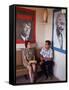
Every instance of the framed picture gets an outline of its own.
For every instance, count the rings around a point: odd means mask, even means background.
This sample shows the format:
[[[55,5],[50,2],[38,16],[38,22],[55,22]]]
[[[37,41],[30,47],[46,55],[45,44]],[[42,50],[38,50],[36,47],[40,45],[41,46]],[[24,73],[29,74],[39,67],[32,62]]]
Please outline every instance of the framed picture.
[[[9,83],[13,85],[20,85],[35,84],[58,83],[63,82],[67,82],[67,45],[67,8],[65,7],[56,7],[42,6],[24,5],[10,5],[9,8]],[[53,48],[52,46],[51,44],[53,44]],[[54,41],[53,42],[53,43],[50,42]],[[56,50],[58,51],[55,51]]]
[[[62,9],[55,9],[53,12],[53,45],[54,49],[59,50],[57,51],[64,52],[65,54],[66,50],[66,9],[60,10]]]
[[[36,34],[35,29],[35,15],[36,17],[35,12],[36,11],[28,9],[19,7],[16,7],[16,43],[19,44],[20,42],[20,44],[25,42],[26,41],[31,41],[33,43],[37,42],[36,41],[35,32]]]

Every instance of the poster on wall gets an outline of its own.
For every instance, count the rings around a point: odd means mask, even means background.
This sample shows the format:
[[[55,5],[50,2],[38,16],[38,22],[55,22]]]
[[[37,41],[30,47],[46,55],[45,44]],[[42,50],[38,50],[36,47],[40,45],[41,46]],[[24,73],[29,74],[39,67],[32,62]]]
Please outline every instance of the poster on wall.
[[[63,10],[61,9],[57,10],[54,10],[54,14],[53,12],[54,17],[53,24],[53,30],[54,28],[53,32],[54,30],[53,35],[53,44],[54,48],[58,49],[60,51],[65,51],[66,49],[66,10],[64,8]]]
[[[19,44],[20,42],[20,44],[25,42],[26,41],[32,41],[30,42],[35,43],[35,11],[33,10],[28,9],[24,8],[16,7],[16,44]]]

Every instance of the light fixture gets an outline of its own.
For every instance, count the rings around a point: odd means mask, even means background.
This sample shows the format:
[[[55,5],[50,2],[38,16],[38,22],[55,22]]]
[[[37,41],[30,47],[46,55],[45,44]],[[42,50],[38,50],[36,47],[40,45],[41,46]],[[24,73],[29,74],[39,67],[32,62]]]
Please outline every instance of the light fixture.
[[[48,9],[44,9],[43,18],[43,22],[46,23],[48,22]]]

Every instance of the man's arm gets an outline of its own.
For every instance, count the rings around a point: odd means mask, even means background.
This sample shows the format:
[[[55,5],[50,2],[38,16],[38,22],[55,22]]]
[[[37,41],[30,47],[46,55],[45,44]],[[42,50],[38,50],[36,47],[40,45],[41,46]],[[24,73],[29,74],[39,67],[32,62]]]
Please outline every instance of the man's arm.
[[[46,57],[40,56],[40,60],[42,61],[49,60],[49,61],[53,59],[53,57]]]
[[[43,55],[43,47],[40,52],[40,60],[43,61],[44,60]]]
[[[44,59],[44,58],[41,54],[40,56],[40,60],[43,61]]]
[[[54,58],[52,57],[46,57],[43,59],[50,61]]]
[[[45,60],[51,61],[53,58],[53,53],[52,49],[50,49],[50,53],[49,57],[45,57]]]
[[[40,65],[45,61],[42,55],[40,55]]]

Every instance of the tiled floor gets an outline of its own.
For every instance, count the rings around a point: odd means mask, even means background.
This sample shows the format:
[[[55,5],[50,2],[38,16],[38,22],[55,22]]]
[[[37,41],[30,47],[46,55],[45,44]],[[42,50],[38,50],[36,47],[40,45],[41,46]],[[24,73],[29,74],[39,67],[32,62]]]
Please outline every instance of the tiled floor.
[[[36,83],[38,83],[47,82],[45,83],[49,82],[53,82],[60,81],[55,77],[53,75],[52,79],[48,78],[47,80],[45,76],[46,75],[40,75],[40,73],[36,81]],[[21,76],[21,77],[16,78],[16,82],[17,84],[22,83],[26,84],[24,83],[30,83],[30,82],[29,78],[25,78],[25,76]]]

